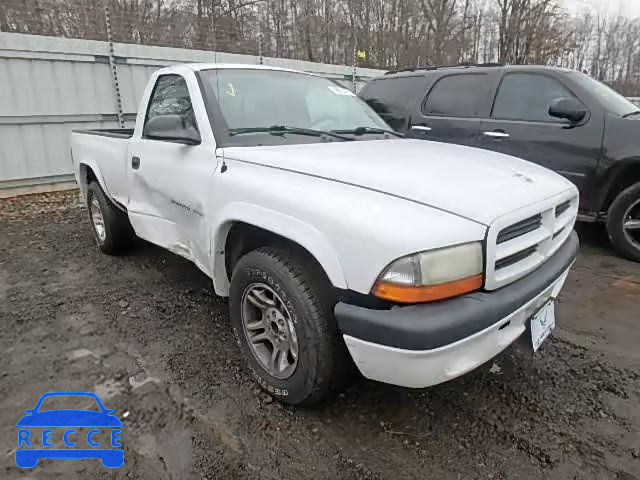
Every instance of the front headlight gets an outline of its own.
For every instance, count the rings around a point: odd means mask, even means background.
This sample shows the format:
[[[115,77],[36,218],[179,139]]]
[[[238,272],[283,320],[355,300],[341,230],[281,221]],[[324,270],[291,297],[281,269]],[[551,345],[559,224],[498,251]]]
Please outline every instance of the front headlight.
[[[438,300],[455,296],[481,288],[483,283],[483,259],[482,246],[480,242],[465,244],[423,252],[400,258],[389,265],[379,278],[374,287],[373,292],[377,297],[395,302],[414,303]]]

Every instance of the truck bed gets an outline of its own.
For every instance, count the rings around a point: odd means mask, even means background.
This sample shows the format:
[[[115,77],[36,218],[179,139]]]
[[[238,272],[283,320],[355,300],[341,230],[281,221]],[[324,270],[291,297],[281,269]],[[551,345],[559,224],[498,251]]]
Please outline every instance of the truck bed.
[[[99,180],[105,193],[118,203],[125,205],[128,199],[128,192],[127,167],[130,161],[128,154],[128,148],[129,142],[133,135],[133,129],[90,129],[86,130],[73,130],[71,137],[71,146],[75,172],[78,183],[82,185],[82,173],[79,166],[81,161],[93,167],[95,171],[99,173]]]
[[[74,133],[78,133],[85,134],[101,136],[117,138],[123,138],[127,139],[133,136],[134,128],[115,128],[113,129],[91,129],[73,130]]]

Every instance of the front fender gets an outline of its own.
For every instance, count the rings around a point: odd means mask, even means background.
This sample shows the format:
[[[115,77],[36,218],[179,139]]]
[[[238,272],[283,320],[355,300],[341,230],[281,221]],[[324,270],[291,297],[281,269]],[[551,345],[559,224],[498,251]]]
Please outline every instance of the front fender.
[[[634,157],[618,159],[607,158],[607,161],[610,166],[609,170],[604,173],[604,180],[600,177],[595,204],[595,212],[606,211],[615,197],[623,188],[630,185],[636,181],[640,181],[640,157],[634,155]]]
[[[212,235],[213,269],[213,282],[216,293],[221,296],[229,296],[229,285],[225,262],[225,244],[228,233],[233,223],[239,221],[273,232],[298,244],[311,253],[323,268],[333,286],[344,289],[348,288],[343,269],[336,252],[328,240],[321,232],[311,225],[294,217],[253,204],[236,202],[226,205],[215,219],[213,223]]]

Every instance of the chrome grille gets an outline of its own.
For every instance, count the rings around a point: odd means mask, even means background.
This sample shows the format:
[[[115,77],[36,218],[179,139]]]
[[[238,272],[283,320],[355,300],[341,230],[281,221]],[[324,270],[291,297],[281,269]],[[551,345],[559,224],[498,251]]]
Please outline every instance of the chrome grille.
[[[578,199],[574,189],[565,193],[500,217],[490,225],[487,237],[487,256],[485,282],[485,288],[489,290],[497,289],[521,278],[542,264],[561,246],[571,233],[578,213]]]
[[[558,217],[568,209],[571,205],[571,201],[569,200],[558,205],[555,209],[555,216]]]
[[[499,232],[496,242],[499,244],[520,236],[537,229],[541,226],[542,220],[542,214],[538,214],[521,221],[502,230]]]
[[[502,269],[514,264],[528,257],[537,251],[537,244],[526,249],[504,258],[499,260],[495,262],[495,269],[498,270]]]
[[[555,239],[559,236],[565,231],[566,227],[563,227],[563,228],[555,233],[554,232],[553,239]]]

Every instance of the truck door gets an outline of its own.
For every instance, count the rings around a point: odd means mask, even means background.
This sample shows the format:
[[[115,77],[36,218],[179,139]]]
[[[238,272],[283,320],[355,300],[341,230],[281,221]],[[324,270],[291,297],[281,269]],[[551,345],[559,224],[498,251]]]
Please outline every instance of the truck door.
[[[576,125],[572,125],[566,120],[551,117],[548,112],[552,102],[560,98],[570,97],[580,101],[561,81],[548,75],[530,72],[505,73],[498,89],[490,116],[482,122],[481,131],[477,147],[500,152],[516,156],[551,169],[571,180],[582,190],[595,171],[601,147],[604,127],[604,118],[588,113],[583,121]]]
[[[147,110],[138,114],[135,134],[129,149],[129,194],[128,213],[137,235],[193,261],[206,273],[210,274],[209,232],[206,226],[207,206],[210,197],[212,178],[217,166],[215,154],[215,141],[210,129],[197,81],[192,72],[184,75],[168,74],[158,76],[149,97]],[[200,144],[188,144],[169,135],[165,137],[152,135],[148,127],[150,120],[164,115],[175,120],[177,114],[181,117],[183,126],[195,127],[202,140]]]
[[[471,146],[475,145],[480,129],[479,111],[488,97],[490,88],[488,75],[482,71],[477,73],[459,73],[442,76],[436,80],[423,102],[418,102],[411,117],[408,135],[413,138]]]

